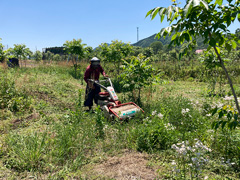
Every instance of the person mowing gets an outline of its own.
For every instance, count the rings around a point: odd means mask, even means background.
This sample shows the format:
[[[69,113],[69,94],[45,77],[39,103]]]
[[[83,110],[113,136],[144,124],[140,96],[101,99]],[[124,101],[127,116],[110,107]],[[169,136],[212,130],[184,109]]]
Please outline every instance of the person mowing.
[[[97,103],[97,96],[101,90],[100,91],[100,87],[91,82],[88,81],[88,79],[92,79],[96,81],[100,80],[99,79],[100,73],[105,77],[109,77],[105,74],[104,70],[100,64],[100,59],[96,58],[98,57],[94,57],[90,60],[90,64],[87,68],[84,75],[84,79],[87,84],[86,88],[85,99],[84,106],[86,106],[90,109],[88,109],[89,112],[92,108],[93,104],[93,99],[96,105]]]

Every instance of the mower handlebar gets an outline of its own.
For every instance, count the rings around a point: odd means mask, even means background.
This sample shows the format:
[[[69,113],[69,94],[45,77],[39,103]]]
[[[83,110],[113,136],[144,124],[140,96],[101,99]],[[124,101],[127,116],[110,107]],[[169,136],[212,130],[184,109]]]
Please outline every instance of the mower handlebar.
[[[96,84],[102,88],[106,90],[107,88],[99,83],[102,82],[107,82],[108,81],[113,88],[113,85],[109,77],[105,77],[106,79],[107,80],[102,80],[98,81],[91,79],[87,79],[88,81]]]

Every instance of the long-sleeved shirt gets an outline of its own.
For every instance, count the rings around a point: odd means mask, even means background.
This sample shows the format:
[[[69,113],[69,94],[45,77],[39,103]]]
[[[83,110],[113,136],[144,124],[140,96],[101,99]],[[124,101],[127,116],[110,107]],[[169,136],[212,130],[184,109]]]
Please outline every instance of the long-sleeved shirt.
[[[104,77],[105,75],[105,74],[104,70],[101,65],[97,68],[95,69],[90,66],[92,65],[89,65],[86,70],[84,75],[84,79],[86,83],[88,83],[87,80],[88,79],[89,79],[99,80],[100,72]]]

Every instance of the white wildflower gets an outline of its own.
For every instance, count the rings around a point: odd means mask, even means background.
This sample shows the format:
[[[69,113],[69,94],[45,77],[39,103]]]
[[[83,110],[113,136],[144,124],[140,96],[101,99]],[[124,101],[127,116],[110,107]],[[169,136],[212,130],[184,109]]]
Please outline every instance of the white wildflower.
[[[170,147],[173,149],[178,150],[179,148],[174,144]]]
[[[163,114],[159,113],[157,116],[161,119],[163,118]]]
[[[155,110],[156,111],[152,111],[152,116],[156,115],[157,111]]]
[[[227,96],[223,98],[223,99],[227,101],[232,100],[235,98],[232,96]]]
[[[181,113],[184,115],[184,114],[189,112],[191,110],[187,108],[186,109],[182,109]]]

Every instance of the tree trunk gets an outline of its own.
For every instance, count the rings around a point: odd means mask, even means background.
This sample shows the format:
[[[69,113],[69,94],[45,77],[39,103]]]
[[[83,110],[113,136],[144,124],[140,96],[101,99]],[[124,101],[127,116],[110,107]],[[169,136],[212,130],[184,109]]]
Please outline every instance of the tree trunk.
[[[232,81],[225,66],[223,61],[221,57],[216,48],[215,46],[214,48],[215,52],[217,55],[222,67],[224,70],[230,86],[231,88],[231,90],[233,94],[235,102],[238,112],[238,114],[240,114],[240,110],[239,105],[235,91],[233,86]]]

